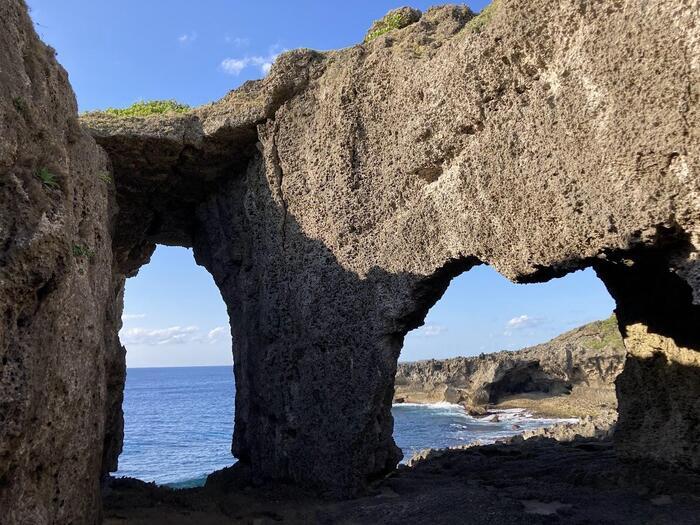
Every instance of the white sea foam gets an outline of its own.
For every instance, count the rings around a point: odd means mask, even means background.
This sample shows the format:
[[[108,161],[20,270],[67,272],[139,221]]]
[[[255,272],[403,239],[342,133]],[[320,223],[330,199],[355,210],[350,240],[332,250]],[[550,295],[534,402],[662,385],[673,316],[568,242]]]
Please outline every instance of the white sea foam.
[[[393,403],[392,407],[396,408],[399,407],[420,407],[436,409],[444,408],[448,408],[456,410],[463,410],[462,406],[458,404],[451,403],[442,401],[444,402],[426,403],[413,403],[409,402],[403,403]]]

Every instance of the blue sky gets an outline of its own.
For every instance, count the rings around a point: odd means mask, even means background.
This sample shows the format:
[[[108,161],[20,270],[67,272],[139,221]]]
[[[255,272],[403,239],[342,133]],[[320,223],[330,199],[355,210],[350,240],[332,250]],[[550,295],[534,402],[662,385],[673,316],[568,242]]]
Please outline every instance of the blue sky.
[[[194,106],[218,99],[248,79],[261,78],[278,52],[303,46],[321,50],[346,47],[359,43],[373,20],[408,1],[358,0],[351,2],[209,0],[201,3],[188,0],[27,0],[40,37],[56,49],[58,59],[68,71],[81,111],[110,107],[122,107],[139,100],[174,99]],[[590,269],[541,285],[513,285],[488,267],[479,267],[454,279],[445,295],[428,314],[425,326],[407,335],[402,360],[436,358],[518,348],[543,341],[580,324],[608,316],[615,306],[601,283]],[[128,367],[231,364],[231,343],[226,310],[210,275],[195,264],[190,251],[180,248],[159,247],[150,263],[127,283],[122,339],[126,346]],[[423,10],[436,2],[417,0],[409,4]],[[488,1],[466,2],[475,12],[481,10]]]

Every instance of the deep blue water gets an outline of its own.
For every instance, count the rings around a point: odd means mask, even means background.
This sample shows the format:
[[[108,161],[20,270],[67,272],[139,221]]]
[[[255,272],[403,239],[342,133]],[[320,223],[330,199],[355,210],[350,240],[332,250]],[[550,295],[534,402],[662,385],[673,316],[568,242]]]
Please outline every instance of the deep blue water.
[[[128,476],[175,486],[190,486],[203,483],[208,473],[232,464],[235,460],[230,453],[233,413],[234,382],[231,367],[190,367],[186,368],[128,368],[124,400],[125,426],[124,448],[119,460],[119,470],[114,476]],[[439,448],[464,444],[477,440],[488,442],[532,428],[549,425],[553,420],[533,419],[512,410],[499,414],[500,422],[471,418],[459,406],[446,404],[428,405],[406,405],[394,405],[393,412],[395,420],[394,439],[403,450],[406,461],[415,452],[425,448]],[[513,424],[521,425],[522,429],[514,430]]]

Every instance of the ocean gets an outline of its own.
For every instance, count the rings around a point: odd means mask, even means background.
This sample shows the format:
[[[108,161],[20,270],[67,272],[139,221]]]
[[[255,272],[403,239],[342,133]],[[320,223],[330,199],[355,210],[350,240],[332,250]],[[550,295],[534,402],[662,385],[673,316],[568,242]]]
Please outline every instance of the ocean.
[[[124,400],[125,434],[123,451],[119,458],[119,469],[114,476],[127,476],[179,488],[202,485],[209,473],[235,463],[230,451],[233,416],[234,381],[231,366],[211,367],[153,368],[128,368]],[[393,406],[395,442],[403,450],[405,462],[416,452],[426,448],[441,448],[466,444],[476,440],[486,443],[530,429],[551,425],[558,420],[530,418],[523,411],[513,410],[500,411],[497,421],[491,421],[492,417],[482,418],[471,417],[458,405],[440,403],[432,405],[402,404]]]

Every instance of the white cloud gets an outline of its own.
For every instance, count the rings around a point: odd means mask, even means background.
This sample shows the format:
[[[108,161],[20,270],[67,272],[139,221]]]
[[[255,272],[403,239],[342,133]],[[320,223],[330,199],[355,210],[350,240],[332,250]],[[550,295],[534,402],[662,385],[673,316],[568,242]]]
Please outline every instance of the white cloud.
[[[522,330],[528,328],[532,328],[542,323],[543,319],[524,314],[510,319],[506,324],[506,329],[504,333],[506,335],[511,335],[513,331],[518,330]]]
[[[529,316],[524,314],[513,318],[508,321],[507,324],[508,327],[515,328],[526,326],[530,322],[532,318]]]
[[[238,75],[245,69],[252,66],[257,67],[263,75],[267,75],[279,54],[285,51],[278,46],[272,46],[269,50],[268,54],[264,56],[260,55],[256,55],[239,58],[227,58],[222,61],[220,65],[221,69],[227,74]]]
[[[195,33],[194,31],[186,34],[184,34],[178,37],[178,40],[180,44],[185,45],[190,44],[197,40],[198,36],[196,32]]]
[[[189,326],[183,327],[179,326],[167,327],[169,328],[157,329],[133,328],[122,330],[119,337],[124,345],[147,345],[154,346],[168,344],[178,344],[189,343],[201,340],[201,335],[197,326]]]
[[[220,327],[216,327],[208,332],[207,337],[210,343],[214,343],[218,341],[219,339],[224,333],[227,327],[223,326],[218,326]]]
[[[241,71],[247,67],[248,63],[247,59],[240,59],[226,58],[221,63],[221,68],[225,73],[233,75],[238,75]]]
[[[426,324],[418,330],[418,335],[425,337],[433,337],[441,335],[447,331],[447,327],[442,325],[430,324]]]
[[[144,314],[123,314],[122,317],[122,321],[124,322],[136,319],[142,319],[146,317],[146,315]]]
[[[236,37],[232,37],[227,34],[224,38],[225,42],[239,48],[246,47],[250,44],[250,40],[247,38]]]

